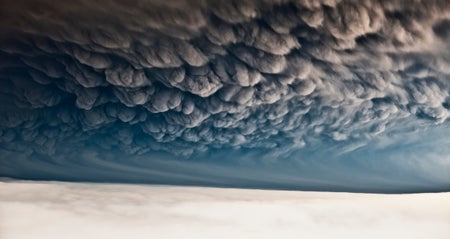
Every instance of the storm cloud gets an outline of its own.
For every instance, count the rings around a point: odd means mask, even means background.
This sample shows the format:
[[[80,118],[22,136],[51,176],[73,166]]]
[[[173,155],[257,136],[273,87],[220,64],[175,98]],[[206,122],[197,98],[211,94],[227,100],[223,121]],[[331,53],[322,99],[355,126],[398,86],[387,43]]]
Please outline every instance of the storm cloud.
[[[225,155],[230,151],[238,160],[253,162],[237,164],[266,164],[275,161],[309,161],[326,147],[339,147],[332,154],[357,152],[359,148],[374,148],[367,144],[403,132],[426,128],[442,129],[447,132],[450,103],[450,3],[446,0],[400,1],[354,1],[350,0],[296,1],[182,1],[136,0],[127,2],[111,0],[94,2],[85,0],[71,2],[2,0],[0,23],[0,149],[3,176],[28,177],[43,179],[54,177],[45,164],[57,165],[62,171],[70,165],[84,166],[113,163],[118,157],[125,158],[172,158],[195,161],[202,155]],[[431,185],[448,189],[448,161],[444,159],[439,163],[427,162],[437,167],[444,165],[443,173],[433,179]],[[83,174],[69,179],[82,180],[91,178]],[[264,152],[265,157],[254,157],[255,152]],[[218,156],[212,161],[225,161]],[[235,184],[230,178],[226,184]]]

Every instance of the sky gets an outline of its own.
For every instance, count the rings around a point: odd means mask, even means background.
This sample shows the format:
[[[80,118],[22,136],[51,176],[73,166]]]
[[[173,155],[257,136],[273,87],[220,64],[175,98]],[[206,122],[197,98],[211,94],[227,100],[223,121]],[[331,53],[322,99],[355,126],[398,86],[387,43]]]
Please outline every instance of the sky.
[[[184,0],[164,1],[159,0],[101,1],[1,0],[0,19],[0,177],[35,180],[183,185],[270,189],[395,193],[422,192],[442,192],[450,190],[450,124],[450,2],[446,0],[364,0],[234,1]]]

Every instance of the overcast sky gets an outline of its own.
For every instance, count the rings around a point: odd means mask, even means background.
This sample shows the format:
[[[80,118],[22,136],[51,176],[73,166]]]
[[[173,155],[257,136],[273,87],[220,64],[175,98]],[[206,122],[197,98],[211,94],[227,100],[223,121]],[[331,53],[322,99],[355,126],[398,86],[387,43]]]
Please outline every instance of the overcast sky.
[[[0,12],[0,176],[22,179],[147,183],[167,184],[336,191],[399,192],[449,191],[450,187],[449,129],[450,89],[450,2],[446,0],[402,1],[398,0],[236,1],[207,1],[112,0],[98,1],[2,0]]]

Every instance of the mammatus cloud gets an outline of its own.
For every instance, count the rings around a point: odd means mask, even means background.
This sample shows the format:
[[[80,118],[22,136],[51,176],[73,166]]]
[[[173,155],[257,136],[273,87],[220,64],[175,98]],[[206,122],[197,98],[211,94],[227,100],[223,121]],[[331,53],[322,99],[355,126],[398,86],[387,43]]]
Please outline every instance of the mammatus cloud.
[[[450,105],[450,47],[450,5],[447,0],[399,1],[332,1],[178,1],[139,0],[128,2],[114,1],[59,3],[51,1],[4,0],[0,14],[0,108],[1,174],[5,176],[28,177],[33,174],[32,168],[42,168],[32,177],[42,179],[51,174],[49,167],[71,165],[79,167],[114,162],[118,154],[125,158],[161,158],[163,153],[181,159],[195,159],[211,152],[248,152],[234,155],[240,159],[258,152],[270,152],[259,164],[288,160],[310,165],[310,160],[326,147],[345,147],[330,153],[351,152],[381,137],[412,129],[437,127],[447,130]],[[448,189],[448,177],[440,176],[427,183]],[[437,166],[449,170],[448,161],[444,160]],[[78,174],[79,180],[85,179],[86,175]],[[110,157],[106,152],[119,152]]]
[[[413,194],[393,195],[316,192],[296,192],[265,190],[224,189],[188,187],[87,184],[19,182],[0,183],[0,216],[0,232],[3,239],[16,239],[29,238],[31,233],[35,239],[73,238],[122,238],[130,236],[137,239],[151,237],[163,239],[180,238],[257,238],[268,239],[280,237],[288,239],[301,237],[312,238],[361,238],[361,234],[370,239],[387,238],[402,238],[421,239],[425,238],[446,239],[450,236],[449,228],[450,193]]]

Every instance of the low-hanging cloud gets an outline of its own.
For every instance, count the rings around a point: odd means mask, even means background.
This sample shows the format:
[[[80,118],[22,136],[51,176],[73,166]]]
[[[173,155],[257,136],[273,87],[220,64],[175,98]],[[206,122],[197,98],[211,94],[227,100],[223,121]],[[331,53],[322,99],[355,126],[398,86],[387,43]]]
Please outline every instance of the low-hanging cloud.
[[[415,1],[358,1],[344,0],[304,1],[177,1],[138,0],[125,3],[120,1],[82,1],[58,3],[51,1],[4,0],[0,14],[0,110],[0,143],[3,160],[10,160],[19,153],[25,157],[60,157],[61,152],[77,154],[77,149],[93,145],[100,150],[117,150],[127,155],[144,155],[154,152],[165,152],[183,158],[192,158],[200,153],[215,149],[248,150],[272,150],[275,158],[301,148],[313,148],[325,142],[364,142],[396,130],[399,126],[426,127],[433,125],[447,125],[450,107],[450,72],[449,47],[450,5],[447,0]],[[65,147],[73,148],[71,153]]]

